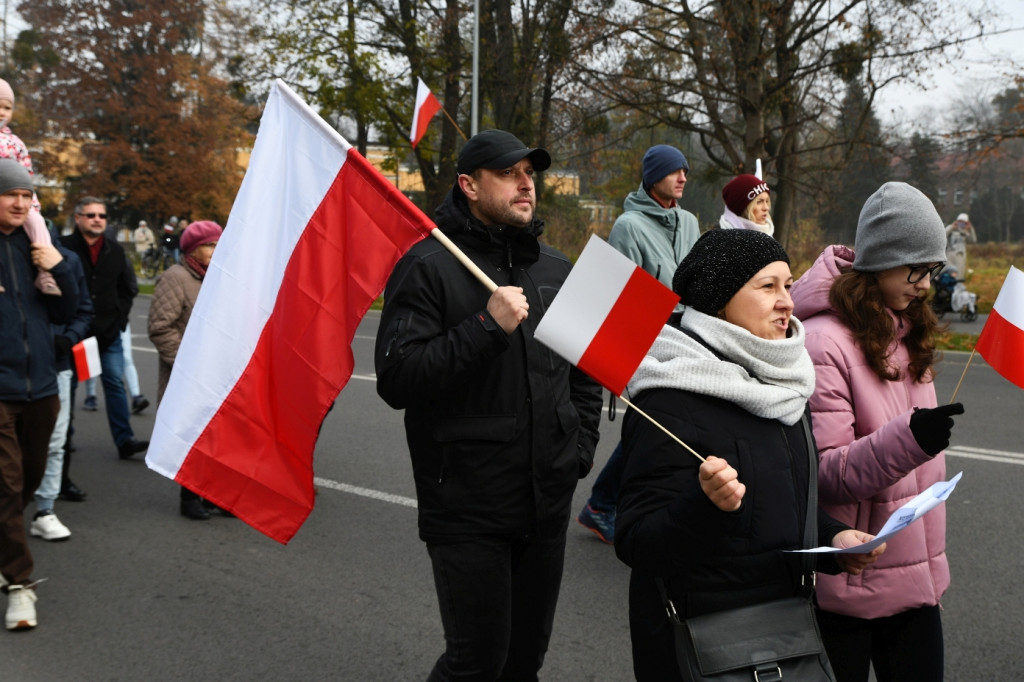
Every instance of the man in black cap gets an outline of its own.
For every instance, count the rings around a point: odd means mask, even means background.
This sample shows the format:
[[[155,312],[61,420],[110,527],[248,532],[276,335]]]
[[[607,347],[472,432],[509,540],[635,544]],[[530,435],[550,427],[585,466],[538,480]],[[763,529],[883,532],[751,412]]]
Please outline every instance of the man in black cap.
[[[39,485],[45,471],[49,439],[58,415],[59,404],[54,342],[50,324],[70,322],[77,308],[79,293],[71,268],[53,245],[31,244],[24,228],[33,195],[33,184],[28,172],[15,161],[3,158],[0,162],[0,585],[8,597],[4,626],[10,631],[36,627],[36,596],[31,574],[34,566],[24,522],[24,508]],[[46,296],[33,286],[37,268],[50,271],[62,292],[61,296]]]
[[[601,403],[601,387],[534,339],[534,330],[572,267],[567,257],[538,241],[544,224],[535,218],[534,173],[548,168],[552,160],[546,150],[529,148],[507,131],[487,130],[468,140],[458,158],[456,182],[435,214],[438,227],[499,286],[491,293],[436,239],[420,241],[398,263],[387,285],[375,353],[378,393],[392,407],[405,410],[405,424],[418,498],[419,531],[430,555],[447,646],[428,679],[536,680],[549,642],[562,573],[567,524],[576,481],[590,470],[598,437]]]

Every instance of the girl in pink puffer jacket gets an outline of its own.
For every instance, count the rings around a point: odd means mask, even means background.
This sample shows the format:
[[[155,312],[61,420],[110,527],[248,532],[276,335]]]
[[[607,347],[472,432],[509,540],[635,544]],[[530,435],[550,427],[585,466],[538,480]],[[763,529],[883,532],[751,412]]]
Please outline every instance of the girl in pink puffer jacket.
[[[951,415],[964,412],[961,404],[938,407],[932,377],[936,356],[933,337],[938,322],[924,298],[945,257],[945,231],[936,209],[925,195],[905,183],[887,182],[866,201],[859,218],[854,249],[830,245],[792,288],[794,315],[806,325],[806,345],[816,368],[816,387],[810,403],[819,455],[819,491],[821,507],[836,519],[856,529],[875,534],[894,511],[934,483],[946,479],[944,454],[954,424]],[[945,551],[945,507],[940,506],[887,543],[887,551],[860,575],[817,576],[818,617],[827,651],[839,682],[867,682],[871,663],[879,682],[943,679],[943,644],[939,602],[951,579]]]

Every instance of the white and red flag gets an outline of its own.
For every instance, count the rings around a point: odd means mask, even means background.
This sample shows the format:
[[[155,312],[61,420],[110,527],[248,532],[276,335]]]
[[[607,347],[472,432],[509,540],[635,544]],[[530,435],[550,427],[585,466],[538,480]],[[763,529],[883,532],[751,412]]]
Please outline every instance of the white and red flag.
[[[988,363],[1005,378],[1020,387],[1024,389],[1024,272],[1011,266],[976,345],[976,349]]]
[[[424,82],[418,76],[417,81],[417,92],[411,131],[411,145],[414,149],[424,135],[431,120],[442,108],[439,102]]]
[[[679,297],[640,267],[597,236],[592,236],[536,330],[536,338],[610,390],[619,397],[668,318]]]
[[[149,467],[200,494],[282,544],[290,540],[310,513],[314,500],[312,458],[321,423],[355,367],[350,345],[362,316],[383,289],[396,261],[435,225],[284,84],[277,80],[268,98],[248,168],[200,292],[157,414],[146,461]]]
[[[93,336],[84,339],[72,347],[72,355],[74,360],[77,378],[79,382],[101,375],[101,362],[96,338]]]

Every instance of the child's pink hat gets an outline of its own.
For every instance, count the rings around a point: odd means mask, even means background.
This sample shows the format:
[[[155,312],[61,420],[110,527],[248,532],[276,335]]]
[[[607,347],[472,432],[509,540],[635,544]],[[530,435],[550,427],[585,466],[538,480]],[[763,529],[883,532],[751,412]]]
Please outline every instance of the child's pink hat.
[[[13,90],[6,80],[0,79],[0,101],[5,99],[10,101],[13,106],[15,100]]]

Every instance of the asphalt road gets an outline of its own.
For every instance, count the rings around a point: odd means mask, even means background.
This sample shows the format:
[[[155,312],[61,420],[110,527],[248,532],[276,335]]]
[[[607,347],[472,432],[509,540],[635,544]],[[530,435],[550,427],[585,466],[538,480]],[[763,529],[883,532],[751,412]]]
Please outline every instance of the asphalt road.
[[[416,531],[415,497],[400,414],[387,407],[375,394],[372,359],[377,313],[370,312],[355,340],[356,373],[325,423],[314,461],[319,491],[315,510],[289,546],[278,545],[236,519],[216,517],[206,523],[186,520],[177,513],[177,485],[150,471],[141,461],[119,461],[102,412],[87,413],[76,407],[76,447],[72,478],[90,494],[84,503],[57,502],[57,513],[74,533],[68,542],[51,544],[33,538],[37,577],[50,578],[39,589],[39,628],[25,633],[0,633],[0,679],[39,682],[78,680],[423,680],[443,646],[429,563]],[[968,413],[958,420],[948,461],[950,476],[962,470],[965,475],[947,504],[953,584],[944,601],[947,680],[1020,680],[1023,657],[1018,639],[1024,620],[1024,590],[1019,579],[1024,563],[1019,531],[1024,512],[1024,445],[1021,441],[1024,394],[975,357],[959,393]],[[572,522],[558,616],[542,680],[632,680],[627,614],[628,568],[617,560],[612,549]],[[155,396],[156,357],[144,333],[149,297],[139,297],[133,315],[135,358],[147,396]],[[968,355],[948,352],[936,384],[941,402],[950,398]],[[620,421],[609,422],[606,409],[598,468],[612,451]],[[152,425],[153,408],[131,419],[139,437],[147,437]],[[593,475],[576,490],[577,510],[589,493]]]

